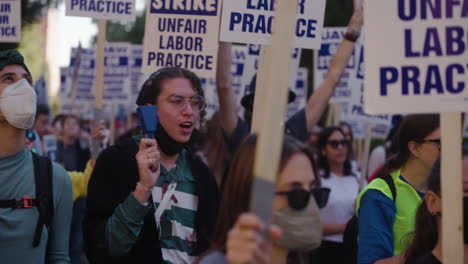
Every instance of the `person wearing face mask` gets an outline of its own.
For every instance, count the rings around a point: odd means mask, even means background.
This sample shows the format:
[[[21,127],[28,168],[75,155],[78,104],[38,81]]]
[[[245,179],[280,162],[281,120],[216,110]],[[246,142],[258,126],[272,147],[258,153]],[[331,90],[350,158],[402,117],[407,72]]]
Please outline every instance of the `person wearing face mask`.
[[[219,192],[216,182],[210,171],[190,148],[192,142],[205,114],[205,102],[200,80],[195,74],[185,69],[174,67],[167,67],[159,70],[151,75],[143,85],[137,99],[137,105],[156,105],[159,121],[153,139],[145,138],[141,135],[125,140],[104,150],[97,159],[88,187],[87,208],[84,225],[85,250],[91,263],[152,263],[190,263],[200,254],[208,248],[218,208]]]
[[[347,222],[353,217],[355,209],[355,202],[360,190],[359,185],[360,174],[353,167],[351,161],[350,142],[341,128],[332,126],[324,129],[319,136],[317,147],[318,147],[318,161],[322,185],[331,189],[329,200],[327,204],[320,212],[323,225],[324,238],[321,245],[317,252],[318,263],[340,264],[345,263],[344,257],[343,236]]]
[[[26,149],[25,144],[25,131],[33,126],[36,110],[36,95],[32,87],[32,78],[21,54],[17,50],[0,51],[0,220],[0,254],[2,263],[70,263],[68,252],[68,247],[72,206],[72,187],[70,177],[62,167],[47,160],[48,168],[44,174],[44,167],[36,166],[36,161],[42,159]],[[43,188],[37,187],[47,181],[44,177],[50,177],[51,185],[46,186],[53,188],[46,193],[42,192]]]
[[[440,139],[439,118],[438,114],[422,114],[420,115],[409,115],[403,120],[397,133],[398,152],[387,160],[379,174],[366,188],[362,190],[356,202],[356,214],[358,218],[358,240],[357,263],[362,264],[372,264],[379,260],[393,258],[397,262],[411,241],[405,235],[413,231],[416,212],[418,206],[424,197],[424,193],[427,188],[427,178],[433,165],[440,155]]]
[[[355,43],[359,36],[359,33],[363,24],[363,16],[362,7],[359,3],[359,0],[346,0],[353,1],[354,11],[352,16],[348,24],[348,30],[330,63],[325,79],[309,98],[305,107],[292,116],[289,120],[285,121],[285,133],[294,137],[302,142],[306,141],[309,133],[319,121],[328,105],[328,102],[334,93],[335,89],[340,84],[340,79],[353,53]],[[220,42],[218,53],[218,58],[216,78],[216,88],[219,101],[219,115],[220,123],[226,137],[227,143],[230,149],[231,153],[234,153],[242,140],[249,134],[253,113],[253,108],[256,86],[256,78],[254,77],[250,84],[246,95],[242,98],[241,103],[245,110],[244,120],[237,116],[235,95],[232,88],[231,59],[231,43]],[[289,92],[288,102],[294,101],[295,97],[294,93]]]
[[[320,245],[322,234],[322,229],[320,221],[319,207],[323,207],[327,199],[328,190],[320,187],[320,183],[312,155],[306,146],[289,136],[285,136],[283,144],[275,195],[273,201],[273,212],[272,223],[278,227],[282,235],[275,235],[275,242],[271,245],[272,253],[278,261],[277,263],[299,263],[293,253],[310,251]],[[252,263],[245,260],[254,256],[254,252],[249,251],[252,241],[242,241],[243,238],[249,238],[238,233],[257,235],[251,226],[244,228],[239,227],[244,221],[245,216],[240,216],[248,211],[254,179],[253,172],[255,147],[257,140],[256,135],[251,135],[244,140],[235,156],[226,181],[211,247],[211,248],[199,262],[200,264],[223,263]],[[249,220],[260,221],[252,214],[246,214]],[[271,263],[266,260],[255,259],[256,263]],[[239,200],[239,194],[244,196]]]

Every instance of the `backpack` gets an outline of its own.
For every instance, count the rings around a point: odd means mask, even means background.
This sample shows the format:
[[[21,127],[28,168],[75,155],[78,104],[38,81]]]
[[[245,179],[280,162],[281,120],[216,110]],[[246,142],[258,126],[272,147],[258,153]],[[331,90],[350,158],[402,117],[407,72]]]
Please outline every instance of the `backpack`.
[[[35,249],[40,243],[41,236],[44,224],[49,230],[53,216],[53,209],[52,176],[52,164],[50,158],[40,156],[33,152],[32,151],[34,170],[36,199],[33,199],[25,195],[21,198],[8,200],[0,200],[0,208],[9,208],[28,209],[37,206],[39,213],[39,218],[38,218],[32,244]]]
[[[345,229],[343,237],[344,257],[347,261],[347,263],[352,264],[357,264],[358,250],[358,234],[359,230],[358,219],[356,213],[348,222]],[[396,197],[397,193],[394,181],[391,175],[387,173],[386,177],[381,178],[386,182],[390,189],[392,194],[392,200],[396,203]]]

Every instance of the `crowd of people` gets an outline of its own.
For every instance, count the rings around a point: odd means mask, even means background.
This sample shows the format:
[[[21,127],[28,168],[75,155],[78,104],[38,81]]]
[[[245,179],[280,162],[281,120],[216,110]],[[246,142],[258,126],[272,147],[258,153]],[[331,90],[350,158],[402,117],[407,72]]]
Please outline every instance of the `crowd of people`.
[[[175,67],[163,68],[152,74],[141,87],[136,103],[139,107],[157,104],[158,125],[155,133],[145,134],[136,121],[111,145],[106,138],[106,122],[97,120],[92,124],[72,114],[60,114],[53,117],[48,105],[37,105],[31,75],[21,54],[14,50],[0,52],[0,254],[2,263],[202,263],[260,263],[379,264],[392,263],[407,264],[442,263],[441,250],[440,131],[438,114],[410,115],[395,123],[383,145],[376,147],[365,169],[352,147],[353,129],[344,121],[338,126],[319,127],[319,122],[325,111],[352,54],[357,36],[346,35],[331,62],[325,80],[309,98],[305,107],[287,120],[272,204],[272,223],[265,223],[250,209],[254,180],[253,173],[257,135],[250,132],[256,84],[255,76],[250,85],[249,92],[242,100],[245,116],[237,117],[235,96],[231,84],[231,43],[220,43],[216,76],[219,110],[211,120],[205,120],[205,100],[200,78],[189,70]],[[363,23],[362,9],[357,4],[348,26],[351,35],[359,32]],[[102,151],[97,157],[91,156],[92,141],[98,141]],[[468,158],[464,158],[464,179],[468,183]],[[55,142],[55,151],[50,151],[50,142]],[[294,101],[294,93],[290,91],[289,101]],[[361,180],[364,169],[369,177]]]

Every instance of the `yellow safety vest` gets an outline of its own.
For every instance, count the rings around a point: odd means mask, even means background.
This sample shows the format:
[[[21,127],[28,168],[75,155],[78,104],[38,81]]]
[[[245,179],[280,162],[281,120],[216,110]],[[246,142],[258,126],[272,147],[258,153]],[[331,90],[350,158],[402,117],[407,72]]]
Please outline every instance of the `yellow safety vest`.
[[[396,196],[397,198],[395,202],[396,208],[396,213],[395,220],[393,224],[394,251],[393,254],[397,255],[404,251],[408,247],[411,242],[412,238],[411,234],[414,230],[416,211],[421,202],[421,198],[415,189],[407,183],[400,179],[400,170],[390,173],[391,176],[395,184]],[[360,193],[357,199],[356,214],[358,215],[361,199],[363,195],[367,190],[372,189],[380,191],[393,201],[392,193],[390,188],[384,179],[376,178],[364,189]]]

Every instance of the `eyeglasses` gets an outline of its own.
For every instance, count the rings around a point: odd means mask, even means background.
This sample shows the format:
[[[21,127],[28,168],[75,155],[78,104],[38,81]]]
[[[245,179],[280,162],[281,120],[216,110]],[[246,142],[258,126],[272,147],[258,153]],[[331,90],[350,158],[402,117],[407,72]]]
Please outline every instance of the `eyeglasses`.
[[[424,140],[415,141],[418,143],[431,143],[436,144],[440,149],[441,143],[441,139],[422,139]]]
[[[423,143],[427,142],[440,145],[441,143],[441,139],[429,139],[425,140],[422,140],[421,143]]]
[[[205,100],[202,96],[198,95],[188,98],[185,97],[180,95],[173,95],[169,98],[169,101],[178,111],[182,111],[188,104],[189,102],[192,109],[197,112],[201,112],[206,108],[206,104]]]
[[[299,188],[293,189],[289,191],[285,192],[276,192],[275,195],[287,195],[288,200],[288,204],[292,209],[297,210],[301,210],[305,208],[308,204],[311,195],[313,195],[318,207],[323,209],[327,203],[330,191],[330,189],[321,187],[322,188],[315,188],[309,191]]]
[[[333,149],[337,149],[340,145],[344,147],[348,147],[349,143],[349,141],[345,139],[341,140],[331,140],[326,143],[331,146]]]

